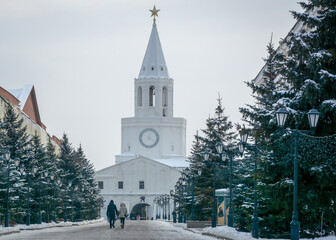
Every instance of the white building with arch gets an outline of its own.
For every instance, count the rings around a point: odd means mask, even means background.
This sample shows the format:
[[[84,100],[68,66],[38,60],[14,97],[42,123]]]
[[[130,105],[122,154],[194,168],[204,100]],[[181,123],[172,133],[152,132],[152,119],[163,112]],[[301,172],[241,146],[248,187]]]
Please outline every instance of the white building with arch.
[[[154,20],[149,41],[138,78],[134,78],[134,117],[125,118],[121,119],[121,153],[115,156],[115,165],[103,169],[96,172],[96,177],[103,197],[105,201],[101,216],[106,217],[106,207],[113,198],[118,208],[121,202],[125,203],[132,217],[139,217],[143,219],[151,219],[158,215],[164,216],[162,205],[154,204],[154,199],[162,195],[168,195],[173,190],[182,170],[189,165],[186,156],[186,119],[173,116],[174,101],[173,100],[174,80],[169,76],[156,25]],[[169,207],[166,207],[166,212],[172,213],[174,202],[170,200]]]

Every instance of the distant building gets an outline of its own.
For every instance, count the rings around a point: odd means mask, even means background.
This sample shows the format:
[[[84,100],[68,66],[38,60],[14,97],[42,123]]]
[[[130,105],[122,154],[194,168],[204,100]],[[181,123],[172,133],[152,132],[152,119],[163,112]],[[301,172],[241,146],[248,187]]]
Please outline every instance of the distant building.
[[[49,135],[46,130],[46,126],[42,122],[40,116],[35,90],[33,85],[27,84],[29,85],[24,85],[24,87],[20,89],[13,89],[7,90],[1,87],[0,88],[0,118],[3,118],[8,105],[12,106],[15,112],[20,115],[20,117],[24,119],[24,125],[27,126],[27,133],[31,136],[37,135],[41,138],[41,143],[45,145],[47,144],[49,139],[51,139],[51,141],[55,147],[57,153],[60,152],[60,146],[59,148],[60,141],[57,137]]]
[[[118,207],[121,202],[125,203],[130,213],[131,218],[149,219],[169,214],[174,210],[172,200],[164,209],[161,203],[154,202],[155,197],[170,194],[170,190],[173,190],[182,170],[186,168],[189,164],[186,157],[186,119],[173,117],[173,79],[169,76],[156,25],[154,20],[148,46],[143,60],[138,78],[134,78],[134,102],[135,116],[121,119],[122,134],[121,139],[121,154],[114,156],[116,164],[96,172],[96,178],[105,202],[101,215],[106,217],[106,207],[112,198]]]

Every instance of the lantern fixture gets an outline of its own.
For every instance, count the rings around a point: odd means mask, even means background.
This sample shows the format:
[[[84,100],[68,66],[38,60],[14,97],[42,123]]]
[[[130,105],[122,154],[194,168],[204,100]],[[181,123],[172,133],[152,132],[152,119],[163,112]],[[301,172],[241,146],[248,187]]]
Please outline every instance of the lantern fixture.
[[[22,164],[19,169],[21,174],[24,174],[24,166]]]
[[[210,150],[207,148],[203,154],[204,160],[207,161],[209,160]]]
[[[319,119],[320,113],[315,109],[311,109],[308,113],[308,119],[310,127],[313,131],[314,131],[317,125]]]
[[[16,167],[18,167],[20,163],[20,159],[19,158],[15,158],[14,162]]]
[[[285,109],[287,108],[283,108],[279,109],[276,113],[276,117],[277,123],[279,127],[283,127],[287,118],[288,114],[289,114],[287,110]]]
[[[7,150],[6,149],[4,156],[6,161],[9,161],[10,159],[10,152]]]
[[[244,151],[244,146],[242,142],[239,142],[238,145],[238,149],[241,154],[242,155]]]
[[[221,154],[223,149],[223,144],[221,142],[217,142],[215,146],[218,153],[219,154]]]
[[[246,144],[248,137],[248,132],[245,128],[245,127],[240,131],[240,135],[241,141],[243,144]]]

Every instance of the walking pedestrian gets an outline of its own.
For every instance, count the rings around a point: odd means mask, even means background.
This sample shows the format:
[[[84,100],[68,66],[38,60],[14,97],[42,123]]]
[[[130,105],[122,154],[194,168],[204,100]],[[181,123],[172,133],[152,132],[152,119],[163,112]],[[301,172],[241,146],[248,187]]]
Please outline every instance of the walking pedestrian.
[[[114,200],[111,200],[108,206],[107,211],[106,213],[109,220],[110,226],[110,228],[115,228],[114,223],[115,225],[115,221],[117,217],[118,213],[116,206],[113,201]]]
[[[124,228],[125,223],[125,219],[127,216],[127,209],[125,203],[121,202],[123,203],[120,203],[119,215],[121,224],[121,228]]]

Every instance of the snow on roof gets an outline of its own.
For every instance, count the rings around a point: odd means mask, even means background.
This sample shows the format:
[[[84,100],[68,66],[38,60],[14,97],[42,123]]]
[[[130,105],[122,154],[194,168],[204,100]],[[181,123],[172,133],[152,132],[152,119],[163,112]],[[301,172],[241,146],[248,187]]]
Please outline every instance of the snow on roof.
[[[31,91],[33,87],[33,85],[31,84],[25,84],[23,88],[19,89],[9,89],[8,92],[9,92],[14,96],[20,101],[20,103],[19,105],[21,110],[23,110],[23,109]]]
[[[129,156],[136,157],[137,155],[133,153],[129,152],[125,152],[118,155],[121,156]]]
[[[189,162],[187,161],[188,159],[180,157],[180,158],[161,159],[152,159],[154,160],[161,163],[172,167],[183,168],[189,167]]]
[[[225,193],[229,191],[228,189],[224,188],[222,189],[216,189],[216,194],[217,192],[220,193]]]

